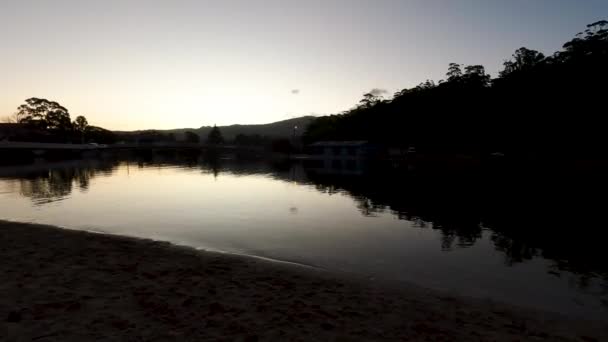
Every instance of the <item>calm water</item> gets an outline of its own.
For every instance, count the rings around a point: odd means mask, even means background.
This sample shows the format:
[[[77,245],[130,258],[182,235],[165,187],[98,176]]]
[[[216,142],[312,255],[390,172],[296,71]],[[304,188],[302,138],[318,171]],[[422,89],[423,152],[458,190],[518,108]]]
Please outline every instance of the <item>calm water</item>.
[[[572,314],[599,318],[608,313],[608,254],[606,250],[605,187],[597,181],[582,177],[549,176],[542,172],[522,178],[521,173],[432,174],[422,171],[372,171],[358,175],[330,176],[299,164],[278,164],[221,159],[208,162],[199,157],[184,158],[149,156],[140,158],[44,163],[0,168],[0,219],[52,224],[70,228],[157,239],[206,249],[245,254],[367,275],[371,277],[407,282],[476,297],[490,298]]]

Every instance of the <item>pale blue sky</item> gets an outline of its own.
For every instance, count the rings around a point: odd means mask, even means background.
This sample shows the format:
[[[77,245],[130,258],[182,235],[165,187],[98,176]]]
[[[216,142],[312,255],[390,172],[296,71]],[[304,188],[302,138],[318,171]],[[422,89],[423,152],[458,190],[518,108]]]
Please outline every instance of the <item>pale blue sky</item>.
[[[86,115],[91,123],[113,129],[198,127],[202,125],[242,123],[265,123],[301,115],[338,113],[357,103],[363,93],[373,88],[387,89],[390,93],[428,79],[442,79],[448,63],[482,64],[494,75],[515,49],[524,46],[550,54],[592,22],[608,18],[608,1],[602,0],[410,0],[346,0],[302,1],[276,0],[168,1],[0,0],[0,116],[11,114],[24,99],[34,96],[56,100],[68,108],[73,116]]]

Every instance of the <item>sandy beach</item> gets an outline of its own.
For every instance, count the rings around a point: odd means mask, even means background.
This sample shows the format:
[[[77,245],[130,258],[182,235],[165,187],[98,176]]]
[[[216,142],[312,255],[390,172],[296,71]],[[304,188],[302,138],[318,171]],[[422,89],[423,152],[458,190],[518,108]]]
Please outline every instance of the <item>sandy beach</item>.
[[[47,226],[0,221],[0,318],[0,340],[9,341],[366,341],[608,341],[608,322],[579,320],[555,314],[514,307],[489,301],[458,297],[413,286],[392,286],[365,279],[300,266],[220,253],[204,252],[154,241],[67,230]]]

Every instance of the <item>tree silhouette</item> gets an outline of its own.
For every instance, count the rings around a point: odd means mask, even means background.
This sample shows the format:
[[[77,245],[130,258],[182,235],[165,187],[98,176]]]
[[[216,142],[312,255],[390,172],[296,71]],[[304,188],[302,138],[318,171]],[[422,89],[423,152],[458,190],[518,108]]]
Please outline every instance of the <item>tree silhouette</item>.
[[[360,102],[360,106],[364,108],[370,108],[374,106],[376,104],[381,101],[380,97],[374,94],[370,93],[363,94],[363,98]]]
[[[465,83],[469,85],[482,87],[486,87],[490,85],[491,80],[491,76],[485,73],[485,68],[481,65],[470,65],[465,67],[465,72],[462,77]]]
[[[504,62],[504,69],[499,74],[500,77],[507,77],[511,74],[515,72],[523,72],[528,71],[535,67],[540,63],[544,61],[545,57],[542,53],[522,47],[513,54],[512,59]]]
[[[602,20],[597,22],[587,25],[587,29],[583,32],[579,33],[576,38],[566,43],[563,47],[565,50],[562,57],[584,57],[585,55],[594,54],[606,55],[607,53],[606,41],[608,41],[608,21]]]
[[[80,134],[81,139],[81,143],[85,143],[85,133],[87,129],[88,125],[88,123],[87,119],[83,116],[78,116],[76,118],[72,124],[75,131]]]
[[[69,131],[72,127],[68,110],[56,102],[38,98],[28,98],[26,103],[18,107],[17,117],[19,122],[31,125],[39,128],[64,132]]]
[[[207,144],[212,145],[220,145],[224,143],[224,139],[220,130],[215,124],[214,126],[209,133],[207,139]]]
[[[463,74],[462,75],[461,65],[456,63],[450,63],[449,65],[447,74],[446,74],[448,83],[449,82],[454,82],[460,80]]]
[[[571,158],[608,157],[608,137],[604,131],[603,109],[608,86],[608,21],[604,20],[588,25],[586,30],[564,45],[562,50],[550,56],[528,48],[519,48],[504,64],[504,68],[494,80],[481,65],[449,64],[445,80],[436,82],[428,80],[415,87],[396,92],[392,99],[379,101],[367,93],[357,106],[343,113],[317,118],[307,128],[303,136],[306,143],[323,140],[367,140],[374,143],[398,147],[416,146],[417,151],[450,155],[463,154],[478,156],[499,152],[518,158],[538,160],[542,156],[549,158]]]

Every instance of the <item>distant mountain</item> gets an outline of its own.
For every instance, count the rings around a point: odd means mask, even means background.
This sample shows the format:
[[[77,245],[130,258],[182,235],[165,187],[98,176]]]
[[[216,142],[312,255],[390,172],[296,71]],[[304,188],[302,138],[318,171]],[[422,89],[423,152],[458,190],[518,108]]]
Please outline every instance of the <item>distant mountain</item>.
[[[227,126],[218,126],[224,138],[229,141],[234,139],[238,134],[266,136],[272,138],[286,138],[291,137],[294,133],[294,127],[297,127],[294,134],[298,137],[302,136],[306,128],[315,118],[315,116],[304,116],[266,124],[260,124],[242,125],[238,124]],[[199,128],[188,128],[168,130],[156,130],[154,131],[164,134],[174,133],[179,140],[182,140],[184,132],[188,131],[192,131],[198,134],[204,141],[213,126],[203,126]],[[139,134],[146,131],[136,131],[126,132],[114,132],[121,135]]]
[[[295,133],[296,136],[302,136],[306,128],[312,121],[316,117],[312,116],[305,116],[267,124],[247,125],[241,125],[219,126],[223,136],[227,140],[231,140],[239,134],[252,135],[259,134],[257,135],[277,138],[290,137]],[[196,131],[202,137],[206,137],[213,126],[203,126]],[[295,126],[297,129],[293,130]]]

